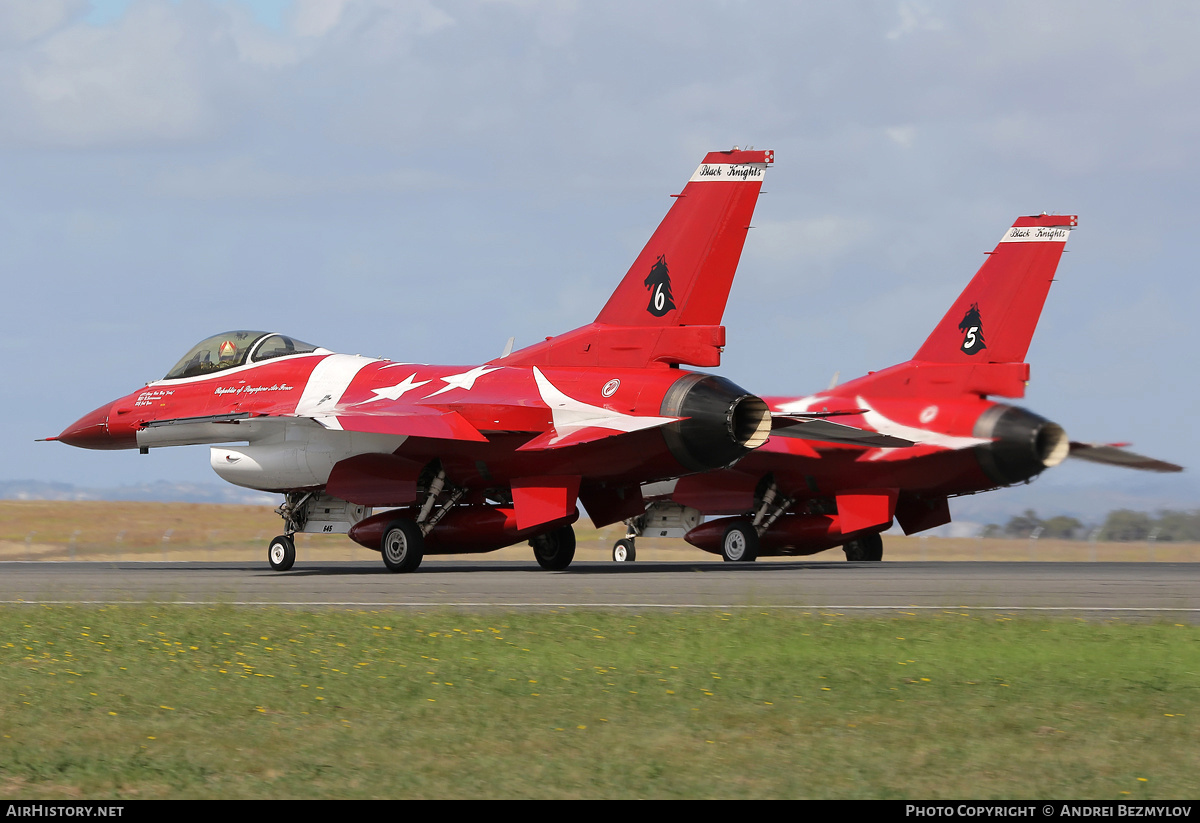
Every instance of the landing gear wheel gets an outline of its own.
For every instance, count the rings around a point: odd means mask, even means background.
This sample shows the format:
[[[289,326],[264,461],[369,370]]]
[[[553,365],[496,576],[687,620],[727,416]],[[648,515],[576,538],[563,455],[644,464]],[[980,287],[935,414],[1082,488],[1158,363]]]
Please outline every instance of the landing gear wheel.
[[[296,555],[294,541],[289,535],[280,535],[273,539],[269,545],[268,558],[271,568],[276,571],[286,571],[293,567]]]
[[[634,562],[636,559],[636,549],[634,539],[630,538],[619,539],[614,545],[612,552],[612,558],[614,562]]]
[[[566,525],[548,533],[536,537],[529,541],[533,549],[536,560],[543,569],[554,571],[566,569],[574,558],[576,543],[574,532],[572,526]]]
[[[423,560],[424,538],[419,527],[410,520],[398,520],[389,524],[384,533],[381,543],[381,551],[385,565],[391,572],[404,573],[415,571]]]
[[[726,528],[722,542],[722,555],[724,560],[728,562],[751,562],[757,559],[759,547],[759,535],[752,525],[742,522],[736,522],[731,524]]]
[[[843,547],[847,561],[882,561],[883,545],[882,536],[877,533],[847,542]]]

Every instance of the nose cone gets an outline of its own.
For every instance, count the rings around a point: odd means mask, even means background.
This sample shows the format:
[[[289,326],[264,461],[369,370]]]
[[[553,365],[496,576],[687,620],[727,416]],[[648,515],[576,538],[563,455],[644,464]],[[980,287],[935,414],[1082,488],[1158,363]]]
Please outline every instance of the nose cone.
[[[62,432],[56,439],[76,447],[92,449],[112,449],[127,448],[130,444],[119,440],[110,434],[108,426],[108,418],[111,404],[106,404],[81,418]]]

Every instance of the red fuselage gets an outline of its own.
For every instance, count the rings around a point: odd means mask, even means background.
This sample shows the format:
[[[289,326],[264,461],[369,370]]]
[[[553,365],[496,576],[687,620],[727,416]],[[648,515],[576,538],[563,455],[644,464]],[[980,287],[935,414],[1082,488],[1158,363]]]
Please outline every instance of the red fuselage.
[[[335,464],[360,454],[393,454],[420,468],[436,458],[452,482],[478,496],[491,487],[505,487],[519,478],[574,475],[586,486],[635,487],[646,479],[673,477],[693,471],[716,449],[707,467],[729,463],[744,452],[724,418],[715,420],[700,437],[713,443],[687,442],[684,451],[670,441],[671,430],[692,416],[664,413],[664,402],[681,381],[718,380],[667,367],[635,369],[429,366],[317,351],[190,377],[155,382],[85,416],[57,438],[75,446],[106,449],[249,442],[249,448],[214,448],[213,466],[226,480],[265,491],[288,491],[324,487]],[[748,395],[732,390],[721,415]],[[410,503],[401,499],[368,501],[374,505]],[[522,449],[541,436],[539,447]]]

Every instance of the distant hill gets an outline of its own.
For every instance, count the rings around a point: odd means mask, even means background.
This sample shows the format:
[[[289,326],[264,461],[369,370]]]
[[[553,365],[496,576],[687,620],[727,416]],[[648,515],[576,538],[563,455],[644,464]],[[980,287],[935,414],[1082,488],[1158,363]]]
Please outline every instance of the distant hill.
[[[82,487],[67,483],[26,480],[0,481],[0,500],[54,500],[58,501],[87,500],[177,502],[263,505],[280,503],[281,496],[256,491],[226,484],[181,483],[162,481],[104,488]]]
[[[1185,511],[1200,511],[1200,481],[1190,473],[1161,475],[1102,468],[1098,469],[1073,462],[1047,472],[1030,483],[951,499],[950,506],[954,522],[927,533],[931,535],[962,537],[976,536],[987,524],[1004,525],[1013,517],[1031,509],[1042,518],[1060,516],[1074,517],[1087,525],[1101,525],[1110,511],[1122,509],[1153,513],[1166,509]]]

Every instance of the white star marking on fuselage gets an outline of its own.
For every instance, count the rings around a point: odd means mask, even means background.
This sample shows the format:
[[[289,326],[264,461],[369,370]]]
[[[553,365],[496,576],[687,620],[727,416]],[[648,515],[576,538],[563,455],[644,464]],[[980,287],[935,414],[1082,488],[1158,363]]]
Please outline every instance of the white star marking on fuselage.
[[[383,399],[392,400],[397,400],[407,392],[418,387],[425,385],[431,381],[427,380],[423,381],[415,381],[416,374],[414,373],[409,376],[399,383],[393,386],[376,389],[371,389],[376,397],[363,401],[356,405],[373,402]]]
[[[471,390],[475,381],[483,375],[500,369],[497,367],[479,366],[464,373],[437,378],[448,384],[440,389],[426,396],[426,399],[439,395],[452,389],[459,388],[466,390]]]

